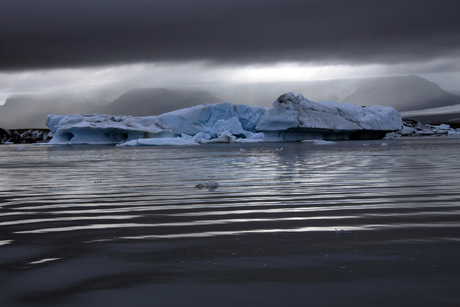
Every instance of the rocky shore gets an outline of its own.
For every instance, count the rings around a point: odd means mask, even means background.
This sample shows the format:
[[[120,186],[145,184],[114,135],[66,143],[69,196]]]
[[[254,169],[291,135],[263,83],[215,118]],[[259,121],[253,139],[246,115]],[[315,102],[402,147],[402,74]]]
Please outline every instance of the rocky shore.
[[[8,143],[21,144],[27,143],[48,142],[52,137],[52,133],[47,129],[16,129],[12,130],[4,129],[0,128],[0,144]]]

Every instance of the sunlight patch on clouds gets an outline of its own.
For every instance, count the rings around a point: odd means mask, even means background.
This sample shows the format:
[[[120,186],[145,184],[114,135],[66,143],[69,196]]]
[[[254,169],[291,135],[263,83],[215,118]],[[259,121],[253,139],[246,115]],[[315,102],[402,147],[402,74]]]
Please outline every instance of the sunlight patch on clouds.
[[[189,63],[144,63],[90,68],[39,70],[32,71],[0,74],[0,91],[4,93],[45,93],[63,90],[79,91],[92,90],[107,86],[140,87],[166,87],[183,86],[216,83],[236,83],[259,82],[315,80],[368,76],[378,73],[379,65],[371,65],[358,67],[345,65],[327,66],[315,66],[295,63],[261,66],[243,66],[239,67],[220,65],[214,66],[205,62],[191,62]]]
[[[294,63],[289,63],[270,66],[250,66],[239,68],[237,68],[233,71],[231,81],[238,82],[274,82],[297,81],[307,81],[326,80],[352,78],[357,78],[375,76],[382,70],[381,65],[365,65],[361,66],[341,65],[317,66]]]
[[[3,104],[7,97],[16,94],[32,94],[71,93],[84,96],[88,99],[103,102],[111,101],[130,89],[137,88],[156,88],[160,87],[171,88],[218,86],[231,86],[237,84],[252,83],[308,81],[342,79],[360,78],[402,74],[426,74],[439,72],[448,65],[454,68],[449,79],[457,81],[452,76],[459,76],[457,66],[451,64],[452,61],[432,61],[425,63],[418,63],[391,65],[374,64],[370,65],[330,65],[316,66],[311,63],[281,63],[269,65],[255,65],[241,66],[215,65],[210,62],[164,63],[141,63],[135,64],[72,69],[37,70],[18,72],[0,73],[0,104]],[[437,74],[436,79],[442,84],[442,74]]]

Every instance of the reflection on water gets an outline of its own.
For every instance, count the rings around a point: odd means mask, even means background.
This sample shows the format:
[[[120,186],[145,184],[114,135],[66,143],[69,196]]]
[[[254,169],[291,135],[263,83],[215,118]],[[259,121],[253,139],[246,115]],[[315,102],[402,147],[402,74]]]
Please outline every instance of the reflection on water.
[[[459,265],[453,260],[460,248],[460,184],[456,176],[460,170],[460,141],[455,139],[387,140],[388,146],[381,146],[382,141],[345,142],[324,146],[307,143],[288,143],[279,151],[279,144],[233,144],[184,147],[120,148],[108,146],[26,146],[19,152],[14,145],[0,146],[0,285],[10,293],[0,299],[0,303],[47,305],[51,303],[76,304],[91,304],[101,298],[115,297],[113,290],[125,289],[119,293],[154,293],[142,287],[174,282],[225,283],[251,282],[304,283],[347,281],[356,282],[375,277],[380,280],[420,281],[419,276],[428,277],[435,273],[458,283]],[[443,290],[447,301],[458,299],[457,292],[441,286],[431,291]],[[175,300],[174,295],[154,292],[167,305]],[[275,304],[276,300],[257,299],[266,305]],[[373,303],[370,295],[356,303]],[[401,280],[395,267],[407,273]],[[51,277],[47,282],[38,286],[39,280]],[[422,301],[441,302],[425,296]],[[285,286],[278,285],[285,294],[289,292]],[[239,303],[235,298],[229,298],[228,303]],[[367,289],[374,294],[377,290],[377,282],[375,288]]]

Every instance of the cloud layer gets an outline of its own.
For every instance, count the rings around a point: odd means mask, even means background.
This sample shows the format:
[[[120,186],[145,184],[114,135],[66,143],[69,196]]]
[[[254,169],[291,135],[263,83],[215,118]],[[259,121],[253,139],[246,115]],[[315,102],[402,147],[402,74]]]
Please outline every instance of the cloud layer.
[[[117,0],[57,0],[1,0],[0,5],[0,70],[13,70],[87,66],[147,62],[170,62],[209,61],[221,64],[242,64],[289,62],[342,63],[376,63],[389,64],[460,56],[460,17],[460,0],[381,1],[335,0],[253,0],[211,1],[167,0],[149,1]]]

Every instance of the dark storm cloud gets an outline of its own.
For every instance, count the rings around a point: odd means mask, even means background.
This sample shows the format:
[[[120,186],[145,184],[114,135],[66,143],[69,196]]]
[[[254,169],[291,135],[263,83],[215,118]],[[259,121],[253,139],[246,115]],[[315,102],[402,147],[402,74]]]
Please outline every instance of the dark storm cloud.
[[[253,0],[212,1],[168,0],[146,1],[124,0],[1,0],[0,5],[0,70],[13,70],[35,68],[70,67],[156,61],[183,61],[204,60],[222,63],[264,63],[288,61],[300,61],[364,63],[395,63],[407,61],[420,61],[447,56],[458,56],[460,48],[460,17],[460,0],[423,1],[419,0],[410,1],[304,0]]]

